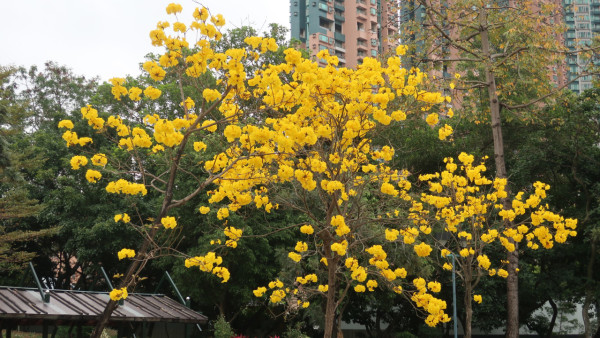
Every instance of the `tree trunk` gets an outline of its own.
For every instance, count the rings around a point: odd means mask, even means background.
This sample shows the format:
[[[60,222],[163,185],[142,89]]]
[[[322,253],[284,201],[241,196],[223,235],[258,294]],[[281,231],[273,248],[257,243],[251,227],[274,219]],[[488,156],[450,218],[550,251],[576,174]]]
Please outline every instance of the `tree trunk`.
[[[335,257],[329,258],[328,256],[328,288],[326,305],[324,338],[330,338],[335,337],[334,328],[335,330],[336,304],[336,268],[337,266],[335,256],[335,252],[330,255]]]
[[[591,249],[590,259],[588,263],[586,274],[586,281],[585,298],[584,303],[582,307],[582,314],[584,325],[584,334],[585,338],[592,338],[592,329],[589,316],[589,310],[593,301],[594,296],[593,279],[593,267],[595,263],[596,249],[596,239],[593,235],[590,251]]]
[[[496,168],[496,177],[501,178],[507,178],[502,129],[502,124],[500,112],[500,103],[497,94],[497,90],[495,80],[495,76],[491,68],[492,58],[491,60],[490,44],[488,32],[487,17],[486,8],[482,6],[480,10],[479,19],[481,34],[482,51],[486,59],[484,68],[488,92],[494,148],[494,156]],[[518,309],[519,305],[518,292],[518,279],[517,272],[519,255],[517,243],[514,243],[516,249],[512,252],[507,254],[509,263],[508,268],[509,275],[507,279],[507,315],[506,338],[514,338],[519,336],[519,326]],[[510,201],[508,197],[503,200],[504,208],[511,208]]]
[[[518,286],[518,275],[517,271],[519,258],[517,243],[514,243],[516,248],[514,252],[509,252],[507,256],[509,262],[508,266],[507,289],[507,315],[506,338],[519,337],[519,309]]]
[[[589,295],[588,290],[586,290],[586,294],[584,302],[582,306],[582,315],[584,327],[584,337],[586,338],[590,338],[592,337],[591,326],[590,320],[589,311],[591,304],[591,298]]]
[[[465,266],[466,268],[464,272],[465,276],[464,280],[465,286],[464,302],[465,310],[465,319],[463,327],[464,331],[464,338],[471,338],[472,334],[472,316],[473,312],[472,307],[472,277],[471,264]]]
[[[552,298],[551,299],[550,297],[549,302],[552,308],[552,317],[548,328],[546,333],[546,337],[551,337],[553,332],[553,329],[555,325],[558,313],[558,307],[557,305]]]
[[[147,259],[145,255],[148,249],[150,242],[146,239],[143,244],[142,247],[138,253],[138,257],[144,257],[143,260],[133,260],[129,267],[127,272],[119,288],[128,287],[133,284],[135,280],[135,276],[139,268],[144,266]],[[99,338],[107,325],[114,310],[115,310],[119,304],[111,299],[106,306],[101,316],[90,337],[93,338]]]

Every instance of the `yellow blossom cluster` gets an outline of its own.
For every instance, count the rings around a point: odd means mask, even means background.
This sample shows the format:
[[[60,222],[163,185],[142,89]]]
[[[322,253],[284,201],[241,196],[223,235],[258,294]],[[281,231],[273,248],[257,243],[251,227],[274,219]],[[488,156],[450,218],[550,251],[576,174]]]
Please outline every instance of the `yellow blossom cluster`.
[[[174,229],[177,225],[177,223],[175,217],[169,216],[161,218],[161,224],[167,229]]]
[[[108,80],[110,81],[112,85],[111,92],[116,100],[120,100],[121,96],[125,96],[129,93],[128,92],[127,88],[122,85],[126,82],[124,78],[112,78]]]
[[[330,247],[332,249],[330,250],[336,253],[340,256],[342,256],[346,255],[347,250],[348,246],[348,241],[346,240],[342,240],[344,241],[332,243]]]
[[[110,193],[120,194],[137,195],[137,194],[146,195],[147,191],[146,187],[142,184],[130,182],[123,179],[119,179],[118,181],[110,181],[106,187],[106,191]]]
[[[87,165],[88,161],[88,159],[84,156],[73,156],[70,161],[71,167],[73,170],[77,170],[83,166]]]
[[[316,283],[318,280],[317,275],[315,274],[309,274],[303,277],[299,276],[296,279],[297,282],[304,285],[305,284],[312,282],[312,283]]]
[[[74,125],[72,121],[70,120],[61,120],[58,124],[58,128],[73,129],[74,127]]]
[[[93,127],[93,129],[99,130],[103,128],[105,123],[104,119],[100,117],[98,117],[98,111],[95,109],[90,106],[92,105],[87,105],[86,107],[82,107],[81,110],[82,117],[86,120],[88,120],[88,124]]]
[[[100,172],[92,169],[88,169],[85,176],[86,176],[86,179],[91,183],[96,183],[102,176]]]
[[[386,281],[391,282],[397,279],[398,277],[403,278],[406,276],[406,272],[404,269],[400,269],[392,270],[389,263],[386,258],[387,258],[387,254],[381,245],[374,245],[364,250],[373,256],[369,260],[369,264],[376,267],[380,275],[384,277]]]
[[[79,138],[76,132],[73,132],[69,130],[68,130],[63,133],[62,137],[67,143],[66,142],[67,147],[69,147],[73,145],[77,145],[84,146],[89,143],[93,142],[91,138],[87,137],[83,137]]]
[[[127,288],[125,287],[118,289],[114,289],[109,293],[110,299],[114,301],[118,301],[122,299],[126,299],[128,296]]]
[[[349,233],[350,232],[350,228],[346,225],[344,217],[341,215],[335,215],[337,216],[333,216],[330,222],[331,226],[335,228],[335,233],[340,237],[345,235]]]
[[[421,257],[428,257],[432,250],[431,246],[430,246],[424,242],[414,246],[414,250],[420,258]]]
[[[224,229],[224,233],[227,238],[228,236],[228,240],[226,242],[226,246],[233,248],[237,248],[237,243],[242,236],[244,230],[235,228],[236,227],[229,226]]]
[[[268,288],[273,290],[269,298],[271,303],[278,303],[284,300],[287,294],[290,291],[288,287],[284,289],[284,283],[278,279],[270,282],[269,281]],[[259,287],[253,291],[253,292],[256,297],[262,297],[266,293],[267,289],[266,287]],[[313,278],[311,275],[310,280],[312,281]],[[316,280],[316,275],[314,277]]]
[[[304,225],[300,227],[300,232],[304,234],[310,235],[314,233],[314,227],[313,229],[312,225]]]
[[[224,267],[220,266],[222,264],[223,260],[221,256],[217,256],[215,252],[209,252],[204,256],[198,256],[191,258],[185,259],[185,266],[188,268],[195,266],[198,266],[200,270],[205,272],[209,272],[215,275],[221,279],[223,283],[227,282],[230,278],[230,273],[228,269]]]
[[[131,221],[130,216],[126,213],[122,213],[124,214],[116,214],[114,217],[114,221],[117,222],[121,221],[125,223],[129,223]]]
[[[108,161],[108,160],[105,154],[99,153],[97,154],[95,154],[91,159],[93,165],[96,166],[100,166],[102,167],[106,165]]]
[[[450,319],[444,311],[447,306],[445,301],[439,299],[428,293],[426,281],[422,278],[413,279],[413,285],[417,288],[417,292],[413,293],[410,300],[413,300],[417,306],[423,308],[428,314],[428,315],[425,321],[428,326],[435,326],[440,322],[444,323],[450,321]],[[438,283],[434,283],[430,282],[429,285],[432,290],[430,291],[438,290]]]
[[[133,249],[129,249],[125,248],[118,252],[118,256],[119,260],[121,260],[125,258],[134,258],[135,256],[135,252]]]

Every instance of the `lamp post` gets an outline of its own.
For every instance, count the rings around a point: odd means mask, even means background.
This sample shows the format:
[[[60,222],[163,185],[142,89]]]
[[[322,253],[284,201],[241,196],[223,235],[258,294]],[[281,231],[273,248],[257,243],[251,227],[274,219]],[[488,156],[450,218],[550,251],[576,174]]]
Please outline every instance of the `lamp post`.
[[[446,257],[451,257],[452,261],[452,280],[453,302],[453,324],[454,338],[458,337],[457,312],[457,308],[456,285],[456,257],[454,253],[450,252]],[[450,236],[447,232],[442,232],[437,235],[436,238],[443,248],[449,240]],[[460,243],[463,248],[466,244],[466,241],[462,240]]]

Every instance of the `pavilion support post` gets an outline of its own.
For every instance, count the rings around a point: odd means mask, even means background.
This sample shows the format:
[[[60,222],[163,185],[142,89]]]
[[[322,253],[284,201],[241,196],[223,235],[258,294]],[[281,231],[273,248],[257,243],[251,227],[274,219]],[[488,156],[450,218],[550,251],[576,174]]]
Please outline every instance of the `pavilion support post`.
[[[44,320],[42,323],[42,337],[44,338],[48,338],[48,322]]]

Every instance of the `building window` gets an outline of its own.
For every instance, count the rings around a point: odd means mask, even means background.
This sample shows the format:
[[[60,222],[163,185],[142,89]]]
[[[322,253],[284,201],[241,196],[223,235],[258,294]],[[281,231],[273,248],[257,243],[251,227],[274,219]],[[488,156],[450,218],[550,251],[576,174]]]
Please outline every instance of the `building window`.
[[[320,41],[325,43],[329,43],[329,38],[327,36],[323,35],[319,35],[319,39]]]
[[[370,8],[370,12],[372,15],[376,15],[377,14],[377,10],[374,8]]]
[[[371,55],[372,57],[376,57],[377,55],[377,51],[372,49],[371,51]]]
[[[333,22],[324,17],[319,17],[319,26],[329,31],[331,31],[332,30]]]
[[[577,6],[577,12],[580,13],[585,13],[589,12],[589,7],[587,6]]]
[[[578,38],[591,38],[591,33],[588,31],[580,31],[582,32],[578,32],[577,35]]]

